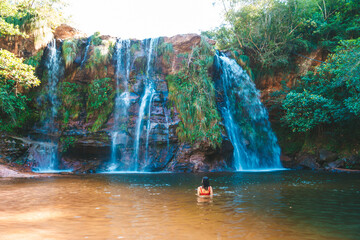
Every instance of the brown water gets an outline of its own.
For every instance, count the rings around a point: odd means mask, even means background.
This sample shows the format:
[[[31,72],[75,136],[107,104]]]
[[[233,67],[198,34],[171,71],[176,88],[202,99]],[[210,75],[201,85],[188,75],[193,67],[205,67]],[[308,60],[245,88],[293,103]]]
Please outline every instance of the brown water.
[[[218,173],[208,174],[216,195],[211,199],[199,198],[195,196],[195,189],[199,184],[203,175],[189,174],[133,174],[77,176],[62,178],[34,179],[0,179],[0,239],[133,239],[328,239],[360,239],[360,174],[348,174],[295,171],[285,171],[283,172],[257,173]]]

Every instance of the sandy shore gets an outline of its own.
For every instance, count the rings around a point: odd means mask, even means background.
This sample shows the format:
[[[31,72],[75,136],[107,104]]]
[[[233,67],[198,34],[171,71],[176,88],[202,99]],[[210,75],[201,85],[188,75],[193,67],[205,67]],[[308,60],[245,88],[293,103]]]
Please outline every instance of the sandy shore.
[[[51,174],[38,174],[29,172],[23,173],[24,172],[19,172],[6,165],[0,164],[0,178],[34,178],[43,177],[47,177],[54,176]]]

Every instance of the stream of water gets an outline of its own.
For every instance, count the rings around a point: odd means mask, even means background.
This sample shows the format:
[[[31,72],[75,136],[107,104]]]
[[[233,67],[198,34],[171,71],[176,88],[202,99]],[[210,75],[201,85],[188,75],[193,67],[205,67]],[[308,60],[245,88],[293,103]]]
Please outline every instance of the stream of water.
[[[59,140],[58,131],[58,127],[56,123],[56,119],[60,102],[58,98],[58,92],[57,88],[60,80],[63,76],[63,68],[61,54],[61,47],[58,47],[54,38],[47,46],[48,53],[45,66],[47,70],[47,81],[45,99],[43,103],[47,104],[48,108],[45,115],[46,116],[42,122],[42,126],[38,130],[41,135],[40,139],[36,143],[32,145],[29,151],[31,156],[28,158],[35,160],[36,163],[33,171],[46,173],[55,172],[61,172],[72,171],[59,168],[58,151],[58,144]]]
[[[280,148],[277,143],[277,139],[271,128],[268,118],[268,113],[260,99],[260,94],[254,83],[250,78],[246,71],[241,68],[234,59],[230,59],[220,52],[215,57],[215,64],[218,87],[222,93],[223,101],[219,107],[228,136],[234,148],[233,158],[234,166],[237,171],[266,169],[277,168],[281,168],[280,155]]]
[[[269,239],[277,240],[286,239],[297,239],[352,240],[359,239],[360,227],[360,179],[358,174],[350,174],[306,171],[280,171],[276,172],[244,173],[208,173],[215,194],[212,199],[198,198],[195,194],[195,189],[200,183],[203,174],[105,174],[35,179],[0,179],[0,224],[1,240],[34,239],[157,239]]]
[[[115,46],[115,59],[116,63],[115,68],[116,88],[116,92],[114,114],[114,124],[113,129],[111,133],[111,156],[110,163],[107,170],[111,172],[116,170],[121,166],[120,156],[118,156],[118,147],[121,142],[126,148],[127,142],[127,136],[125,130],[127,126],[128,117],[128,109],[130,105],[129,90],[128,84],[130,76],[130,60],[131,56],[130,51],[131,44],[130,40],[122,40],[118,39]],[[123,92],[120,90],[122,85]]]
[[[144,45],[146,48],[147,57],[147,61],[145,78],[145,88],[143,96],[142,95],[136,126],[135,138],[134,145],[134,162],[133,167],[129,170],[134,171],[142,171],[146,166],[149,161],[148,157],[149,141],[149,136],[151,129],[151,106],[153,98],[156,92],[155,85],[153,77],[154,71],[155,53],[158,42],[158,38],[144,40]],[[143,119],[146,113],[147,112],[146,137],[144,162],[141,167],[140,160],[140,144],[143,127]]]

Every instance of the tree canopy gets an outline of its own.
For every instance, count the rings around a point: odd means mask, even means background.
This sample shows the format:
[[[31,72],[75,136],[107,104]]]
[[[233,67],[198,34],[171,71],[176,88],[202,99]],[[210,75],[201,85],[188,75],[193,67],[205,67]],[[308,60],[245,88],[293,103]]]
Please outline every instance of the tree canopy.
[[[18,36],[26,38],[30,36],[34,36],[35,48],[39,48],[48,42],[52,36],[52,29],[61,23],[64,19],[60,11],[63,4],[60,0],[24,0],[20,1],[0,0],[0,37],[13,36]],[[12,53],[0,48],[0,130],[5,130],[9,131],[25,122],[26,118],[30,113],[28,106],[29,99],[25,94],[18,91],[19,88],[28,88],[40,85],[40,81],[35,75],[35,68],[23,62],[23,59],[19,58]]]
[[[293,131],[304,132],[311,130],[316,127],[324,124],[335,123],[340,123],[345,124],[349,121],[356,121],[360,120],[360,60],[360,38],[351,40],[341,41],[339,45],[325,63],[321,65],[316,69],[316,73],[309,72],[300,82],[298,86],[287,94],[282,104],[285,111],[284,121],[291,127]]]
[[[225,18],[227,23],[214,31],[205,33],[207,35],[216,40],[220,49],[238,51],[240,54],[251,55],[252,61],[252,65],[260,69],[281,69],[289,67],[292,63],[292,58],[294,53],[307,51],[318,47],[322,47],[331,52],[333,51],[341,40],[360,37],[360,2],[356,0],[246,0],[221,0],[225,11]]]

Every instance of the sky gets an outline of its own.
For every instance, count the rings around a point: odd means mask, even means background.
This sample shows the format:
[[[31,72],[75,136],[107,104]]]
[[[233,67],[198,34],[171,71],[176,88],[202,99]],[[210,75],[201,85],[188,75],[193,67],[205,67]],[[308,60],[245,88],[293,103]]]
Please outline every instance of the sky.
[[[222,9],[218,1],[214,0],[66,0],[69,4],[66,12],[72,16],[72,25],[78,29],[90,35],[98,31],[103,35],[109,35],[124,38],[136,38],[140,39],[163,36],[173,36],[177,34],[192,33],[199,33],[205,30],[210,30],[222,24]]]

